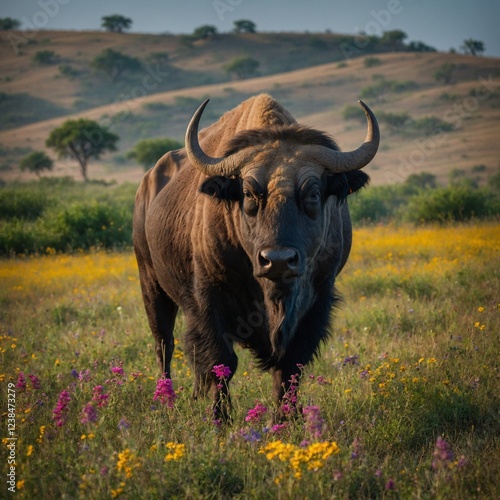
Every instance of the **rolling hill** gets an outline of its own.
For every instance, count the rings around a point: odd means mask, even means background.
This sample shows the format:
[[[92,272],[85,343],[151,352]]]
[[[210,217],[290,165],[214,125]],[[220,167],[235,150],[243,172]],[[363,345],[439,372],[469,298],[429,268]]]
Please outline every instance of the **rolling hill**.
[[[89,166],[89,177],[139,182],[144,169],[126,160],[125,155],[139,139],[168,136],[182,141],[187,122],[200,101],[210,96],[212,100],[204,115],[203,126],[208,125],[224,112],[248,97],[260,92],[268,92],[289,109],[300,122],[330,132],[344,150],[355,148],[364,138],[366,125],[355,116],[347,120],[349,108],[361,97],[379,116],[382,132],[382,145],[377,157],[367,170],[376,184],[399,183],[412,173],[431,172],[444,182],[451,173],[460,171],[482,183],[500,167],[500,155],[497,143],[500,130],[500,65],[498,59],[429,52],[389,52],[382,46],[379,53],[344,60],[341,48],[347,37],[329,34],[289,34],[283,33],[224,35],[192,43],[180,36],[119,34],[96,32],[40,32],[34,42],[22,47],[22,54],[16,54],[4,39],[0,47],[0,103],[4,112],[0,124],[0,146],[3,158],[0,176],[4,181],[21,177],[16,162],[27,152],[44,148],[44,142],[51,130],[69,118],[83,116],[100,121],[120,136],[119,152]],[[143,69],[136,74],[125,74],[114,86],[107,75],[93,72],[90,63],[93,57],[108,47],[143,60]],[[259,73],[251,78],[234,80],[224,70],[225,64],[238,55],[250,56],[260,62]],[[56,64],[34,65],[33,56],[42,49],[56,54]],[[74,162],[57,161],[54,175],[78,175]],[[454,64],[451,83],[437,82],[434,75],[445,64]],[[153,54],[163,54],[163,63],[155,63]]]

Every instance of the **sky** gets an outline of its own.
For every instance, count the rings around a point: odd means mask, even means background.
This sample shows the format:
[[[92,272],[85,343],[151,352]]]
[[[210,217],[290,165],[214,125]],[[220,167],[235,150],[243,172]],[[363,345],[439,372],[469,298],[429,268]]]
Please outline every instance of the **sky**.
[[[21,28],[35,30],[46,29],[69,30],[100,30],[102,15],[120,14],[133,19],[131,32],[154,33],[192,33],[195,28],[204,24],[215,25],[220,33],[231,31],[235,20],[248,19],[255,23],[258,31],[271,31],[322,32],[329,30],[335,33],[354,34],[364,31],[369,34],[380,35],[385,31],[400,29],[407,33],[408,41],[421,41],[442,51],[448,51],[451,47],[458,50],[465,39],[472,38],[484,42],[487,56],[500,57],[500,0],[228,0],[0,0],[0,17],[12,17],[22,21]]]

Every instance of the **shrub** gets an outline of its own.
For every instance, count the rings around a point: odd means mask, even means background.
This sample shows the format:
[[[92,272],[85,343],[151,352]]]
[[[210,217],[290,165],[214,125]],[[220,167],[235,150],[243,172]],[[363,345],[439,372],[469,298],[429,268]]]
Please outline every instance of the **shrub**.
[[[364,66],[368,68],[380,65],[382,63],[381,59],[376,57],[370,56],[371,57],[366,57],[363,62],[364,62]]]
[[[49,203],[46,195],[42,192],[27,188],[14,187],[14,188],[5,187],[0,190],[0,219],[15,219],[34,220],[40,217]]]
[[[468,186],[462,185],[458,186],[451,186],[444,188],[440,188],[419,194],[414,197],[409,201],[405,216],[406,219],[413,222],[438,222],[463,221],[475,218],[491,217],[500,214],[498,200],[490,193],[483,189],[474,189]]]
[[[59,57],[54,51],[50,50],[43,50],[35,53],[32,59],[36,64],[45,65],[49,65],[57,63],[59,61]]]

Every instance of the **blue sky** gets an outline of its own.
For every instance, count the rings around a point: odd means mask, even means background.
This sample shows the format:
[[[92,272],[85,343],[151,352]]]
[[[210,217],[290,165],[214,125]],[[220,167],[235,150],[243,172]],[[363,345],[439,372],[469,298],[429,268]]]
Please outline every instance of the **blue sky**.
[[[458,49],[465,38],[474,38],[485,42],[487,55],[500,57],[500,1],[496,0],[277,0],[36,0],[0,0],[0,17],[12,17],[23,20],[23,28],[50,29],[88,30],[100,29],[101,16],[117,13],[130,17],[133,21],[132,31],[151,33],[190,33],[198,26],[205,24],[215,25],[220,32],[230,31],[236,19],[249,19],[255,22],[259,31],[299,31],[322,32],[328,29],[336,33],[354,34],[360,31],[377,34],[394,29],[401,29],[408,34],[408,41],[419,40],[444,51],[454,48]]]

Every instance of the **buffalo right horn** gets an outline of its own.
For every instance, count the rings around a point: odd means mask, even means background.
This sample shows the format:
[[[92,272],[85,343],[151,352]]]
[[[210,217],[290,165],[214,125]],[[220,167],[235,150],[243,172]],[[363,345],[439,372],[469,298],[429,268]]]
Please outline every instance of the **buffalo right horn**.
[[[239,162],[235,161],[237,155],[231,155],[227,157],[217,158],[208,156],[202,149],[199,143],[198,135],[199,123],[203,112],[210,99],[206,99],[199,107],[191,119],[186,131],[185,140],[185,147],[187,155],[192,165],[207,176],[220,176],[231,177],[237,175],[240,169]]]

